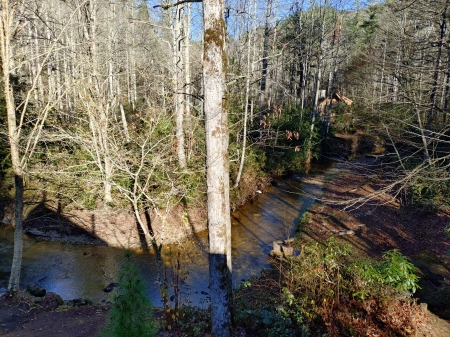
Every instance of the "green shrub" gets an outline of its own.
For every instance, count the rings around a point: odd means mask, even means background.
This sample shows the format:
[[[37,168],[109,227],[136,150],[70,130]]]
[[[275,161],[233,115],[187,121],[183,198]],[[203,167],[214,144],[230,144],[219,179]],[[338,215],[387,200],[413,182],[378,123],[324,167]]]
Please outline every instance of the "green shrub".
[[[284,285],[283,290],[283,304],[279,307],[279,311],[286,317],[290,317],[300,326],[311,323],[316,320],[325,312],[331,309],[333,301],[342,291],[345,280],[342,279],[343,270],[347,257],[350,253],[350,246],[342,244],[331,238],[326,245],[322,245],[315,243],[304,245],[300,248],[300,255],[285,261],[282,272]]]
[[[318,158],[321,150],[320,144],[323,131],[323,127],[322,123],[317,123],[314,128],[312,135],[311,132],[311,123],[308,118],[312,111],[291,108],[284,109],[280,118],[273,120],[272,130],[276,130],[272,136],[274,140],[266,144],[266,156],[267,158],[265,167],[266,171],[279,175],[291,172],[303,172],[309,155],[313,158]]]
[[[383,260],[364,259],[352,253],[350,247],[331,238],[326,244],[312,243],[296,247],[300,252],[299,256],[283,259],[275,264],[280,272],[281,302],[277,309],[283,318],[291,320],[298,335],[306,325],[311,331],[333,335],[341,335],[353,330],[355,335],[365,335],[370,329],[381,330],[376,321],[383,321],[383,328],[387,335],[404,334],[416,325],[415,302],[404,293],[414,293],[418,287],[418,278],[415,273],[416,269],[397,249],[383,253]],[[352,320],[356,317],[362,318],[367,324],[359,325]],[[398,314],[408,312],[408,315]]]
[[[384,284],[392,287],[400,291],[407,291],[413,293],[415,293],[418,287],[418,282],[419,278],[414,272],[418,269],[406,259],[399,251],[395,249],[387,252],[383,254],[383,260],[380,265],[380,272],[383,285]]]
[[[415,274],[417,268],[411,263],[397,250],[392,250],[383,254],[383,261],[377,261],[371,260],[359,261],[351,266],[356,271],[355,278],[358,289],[353,295],[363,300],[374,294],[380,296],[390,295],[389,289],[394,289],[397,291],[415,293],[419,287],[418,284],[419,277]]]
[[[152,307],[144,292],[144,285],[139,276],[139,272],[134,263],[132,257],[132,253],[128,252],[125,255],[125,260],[119,273],[119,286],[114,297],[109,319],[105,327],[100,333],[99,337],[151,337],[156,336],[157,328],[152,315]]]

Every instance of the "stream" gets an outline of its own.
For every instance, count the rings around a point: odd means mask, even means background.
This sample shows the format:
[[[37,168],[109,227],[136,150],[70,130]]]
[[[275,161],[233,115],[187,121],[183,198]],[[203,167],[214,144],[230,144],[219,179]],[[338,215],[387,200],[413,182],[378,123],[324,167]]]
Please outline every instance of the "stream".
[[[284,239],[293,235],[301,215],[314,201],[321,192],[324,169],[311,175],[296,175],[280,180],[274,180],[273,184],[267,187],[266,193],[260,194],[256,200],[241,207],[232,214],[232,234],[233,286],[238,287],[242,281],[259,275],[262,269],[269,267],[268,256],[272,248],[272,241]],[[103,288],[111,282],[117,282],[117,273],[123,260],[123,250],[108,247],[87,245],[76,245],[67,243],[39,241],[25,234],[24,239],[24,250],[21,280],[21,288],[33,284],[44,288],[49,292],[57,293],[65,300],[80,298],[88,298],[96,302],[112,299],[110,294],[103,292]],[[166,245],[162,252],[165,272],[170,280],[172,267],[179,257],[182,273],[187,272],[185,281],[182,285],[181,302],[206,308],[209,303],[208,276],[207,231],[192,236],[180,245]],[[162,306],[158,283],[158,267],[155,253],[151,251],[147,253],[136,253],[135,260],[145,282],[147,295],[155,306]],[[13,230],[0,227],[0,288],[6,288],[11,264],[13,247]]]

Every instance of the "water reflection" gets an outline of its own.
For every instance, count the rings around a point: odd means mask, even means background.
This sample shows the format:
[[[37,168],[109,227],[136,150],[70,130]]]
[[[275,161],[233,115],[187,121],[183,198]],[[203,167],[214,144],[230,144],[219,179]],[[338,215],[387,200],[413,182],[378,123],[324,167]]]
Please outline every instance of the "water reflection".
[[[301,215],[313,202],[315,197],[320,193],[321,181],[308,178],[306,182],[301,180],[299,175],[290,179],[277,181],[276,186],[272,186],[255,201],[244,206],[232,213],[232,246],[233,268],[233,285],[238,287],[241,281],[260,274],[261,269],[269,267],[268,256],[274,240],[286,238],[292,235]],[[65,299],[85,297],[100,301],[110,296],[102,291],[105,285],[115,281],[118,270],[123,260],[123,250],[99,246],[75,245],[64,243],[37,241],[25,235],[25,241],[21,285],[36,284],[61,295]],[[208,276],[207,233],[202,231],[181,245],[166,246],[162,253],[166,274],[170,278],[170,266],[175,263],[179,252],[181,269],[188,273],[187,282],[183,287],[182,300],[198,306],[207,306],[209,302],[208,293]],[[148,253],[136,255],[136,263],[144,278],[148,296],[155,305],[161,305],[158,282],[158,266],[155,253],[151,249]],[[0,287],[6,287],[12,255],[12,230],[0,230]]]

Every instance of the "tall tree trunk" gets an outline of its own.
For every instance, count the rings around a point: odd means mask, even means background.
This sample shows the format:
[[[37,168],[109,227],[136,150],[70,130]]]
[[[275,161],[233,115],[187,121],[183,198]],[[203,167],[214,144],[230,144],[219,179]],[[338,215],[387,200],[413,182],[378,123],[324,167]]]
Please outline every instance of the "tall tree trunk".
[[[185,53],[184,57],[185,85],[185,112],[185,120],[186,130],[188,130],[188,139],[189,143],[188,147],[189,151],[187,153],[187,161],[189,161],[192,153],[192,141],[194,136],[193,134],[191,110],[191,75],[190,48],[190,37],[191,15],[191,4],[185,4],[184,31],[184,43]]]
[[[324,49],[323,46],[325,39],[325,21],[326,23],[325,13],[327,2],[326,0],[323,8],[324,12],[322,18],[322,24],[320,40],[320,49],[318,53],[317,60],[317,65],[315,87],[315,92],[314,103],[312,111],[310,131],[307,147],[307,155],[306,162],[310,163],[312,156],[312,149],[313,145],[312,142],[315,125],[317,115],[318,111],[318,104],[320,89],[322,73],[322,67],[323,53]]]
[[[446,125],[447,120],[447,116],[449,113],[449,105],[450,85],[450,45],[449,47],[450,40],[448,40],[447,43],[447,64],[446,75],[445,90],[444,97],[445,97],[443,109],[443,118],[442,125]]]
[[[238,187],[242,174],[244,166],[245,160],[246,149],[247,141],[247,127],[248,113],[249,101],[251,68],[251,43],[252,39],[250,35],[250,29],[247,29],[248,35],[249,33],[247,44],[247,70],[246,79],[244,107],[243,135],[242,150],[239,167],[238,174],[234,186],[234,188]]]
[[[393,89],[392,87],[393,93],[392,100],[393,102],[397,102],[398,98],[399,84],[400,69],[401,47],[399,46],[397,53],[395,65],[395,70],[393,76]]]
[[[434,119],[434,111],[436,103],[436,95],[438,86],[440,69],[441,65],[442,51],[444,43],[444,40],[446,32],[447,12],[447,3],[442,15],[442,20],[440,26],[440,35],[438,43],[438,49],[436,59],[435,69],[433,77],[433,82],[432,89],[430,97],[430,101],[426,127],[427,130],[426,133],[429,133],[430,129],[432,126]]]
[[[90,79],[94,88],[94,98],[93,96],[94,105],[90,107],[89,116],[91,129],[93,136],[95,151],[97,155],[97,164],[103,176],[104,197],[104,201],[108,203],[112,202],[112,175],[113,165],[110,154],[109,138],[108,134],[110,111],[108,104],[103,102],[103,95],[100,84],[101,83],[99,67],[98,38],[97,34],[98,24],[97,20],[98,0],[89,0],[88,6],[84,8],[87,22],[84,28],[86,38],[90,44],[90,60],[92,64],[92,72]]]
[[[12,166],[14,174],[15,192],[14,245],[13,259],[8,287],[8,291],[15,292],[19,289],[19,285],[22,261],[23,243],[23,181],[24,173],[20,158],[19,140],[20,138],[20,130],[17,125],[16,112],[13,89],[10,78],[13,73],[11,69],[13,69],[12,58],[13,53],[11,45],[12,35],[14,30],[13,23],[17,2],[10,3],[8,0],[2,0],[0,31],[2,66],[4,81],[4,92],[7,114],[8,133]]]
[[[274,85],[277,81],[276,76],[277,62],[274,61],[275,59],[276,48],[278,31],[277,27],[278,23],[277,21],[278,13],[277,8],[274,11],[274,16],[275,22],[273,30],[273,39],[270,48],[268,48],[272,50],[271,55],[273,65],[267,75],[267,83],[266,85],[268,89],[267,92],[267,109],[270,111],[272,108],[272,103],[276,97],[275,98],[274,91]],[[269,127],[269,134],[270,132],[270,125]]]
[[[383,88],[384,74],[386,59],[386,51],[387,43],[385,40],[384,46],[383,57],[383,61],[381,71],[380,86],[379,97],[378,106],[378,110],[382,109],[381,108],[382,98]]]
[[[137,91],[137,78],[136,71],[137,73],[136,48],[136,25],[132,24],[130,28],[131,35],[127,29],[125,33],[125,39],[131,44],[131,48],[129,44],[125,53],[126,61],[125,61],[127,85],[127,95],[128,103],[131,104],[132,110],[134,112],[136,111]],[[136,19],[136,12],[134,6],[128,6],[126,15],[133,21]]]
[[[231,236],[231,227],[229,193],[229,171],[228,142],[229,136],[227,107],[222,104],[225,97],[226,56],[225,51],[225,22],[223,16],[223,0],[204,0],[204,45],[203,68],[204,96],[204,106],[206,141],[207,198],[209,238],[209,266],[211,302],[212,336],[230,336],[232,305],[232,291]]]
[[[253,124],[254,118],[254,111],[256,102],[255,101],[254,95],[251,94],[250,103],[250,120],[251,124]],[[255,72],[255,66],[256,62],[255,62],[257,55],[257,48],[253,48],[252,58],[251,69],[252,76]],[[257,27],[257,14],[256,16],[257,10],[257,0],[253,0],[253,14],[254,12],[253,19],[253,27]]]
[[[297,78],[298,78],[296,94],[296,106],[303,109],[303,105],[302,98],[304,90],[304,73],[305,69],[303,59],[302,37],[300,35],[302,28],[302,23],[303,12],[302,8],[297,7],[298,25],[296,25],[297,39],[297,44],[296,42],[297,48]]]
[[[331,113],[333,101],[333,94],[336,90],[334,87],[335,83],[338,65],[338,61],[340,42],[341,26],[342,16],[341,19],[337,18],[336,20],[335,29],[332,42],[332,66],[330,69],[328,82],[327,93],[327,97],[330,97],[329,103],[325,108],[325,120],[326,128],[325,126],[324,136],[326,137],[328,136],[331,118]]]
[[[272,7],[272,0],[267,0],[267,8],[265,26],[263,44],[262,67],[261,73],[260,92],[259,113],[260,123],[259,127],[260,131],[260,139],[261,145],[263,140],[263,120],[265,111],[266,103],[266,85],[267,77],[268,59],[267,61],[268,55],[269,44],[270,24],[270,19]]]
[[[177,154],[180,167],[184,168],[186,165],[185,145],[184,128],[184,115],[185,95],[183,92],[184,86],[183,65],[183,60],[184,56],[181,47],[183,43],[184,34],[183,31],[183,21],[184,5],[180,4],[175,7],[175,23],[173,31],[174,36],[173,37],[174,83],[174,102],[175,110],[176,128]]]
[[[432,159],[434,148],[432,139],[431,134],[431,128],[433,127],[433,123],[435,119],[434,112],[436,104],[436,95],[438,86],[440,69],[441,67],[442,50],[443,48],[446,31],[447,11],[447,7],[448,3],[446,2],[445,8],[442,14],[442,20],[440,24],[440,34],[438,44],[438,49],[436,58],[435,69],[433,76],[433,83],[430,98],[427,120],[424,131],[420,130],[425,134],[422,136],[424,144],[424,160],[428,162],[430,166],[432,163]]]
[[[414,105],[414,110],[416,114],[417,119],[419,126],[419,130],[421,137],[424,150],[424,161],[428,162],[428,163],[431,167],[432,163],[431,157],[429,151],[429,144],[427,135],[426,130],[423,125],[421,118],[421,114],[418,108],[416,102]]]
[[[129,143],[131,139],[129,133],[128,128],[128,124],[125,113],[122,100],[122,95],[120,87],[120,83],[118,79],[117,82],[117,86],[116,90],[117,90],[118,101],[121,118],[123,128],[123,132],[125,136],[126,142]]]

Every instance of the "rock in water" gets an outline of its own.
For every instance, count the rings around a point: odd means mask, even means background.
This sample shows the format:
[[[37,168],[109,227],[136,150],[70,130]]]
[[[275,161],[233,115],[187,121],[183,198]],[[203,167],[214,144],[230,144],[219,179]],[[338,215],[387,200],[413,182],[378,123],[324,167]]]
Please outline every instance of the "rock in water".
[[[111,283],[107,285],[103,290],[103,291],[108,293],[112,291],[116,287],[120,285],[117,283]]]
[[[44,297],[46,294],[46,289],[38,286],[32,285],[31,285],[27,287],[27,291],[32,295],[36,297]]]

